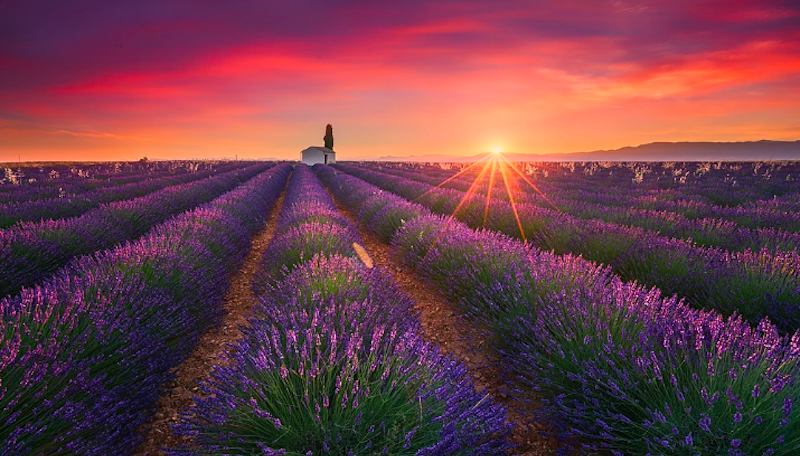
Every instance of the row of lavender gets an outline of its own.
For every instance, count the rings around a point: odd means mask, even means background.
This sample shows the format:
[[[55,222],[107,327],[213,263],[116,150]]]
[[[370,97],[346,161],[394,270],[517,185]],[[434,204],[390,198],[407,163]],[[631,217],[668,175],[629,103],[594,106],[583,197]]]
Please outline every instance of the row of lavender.
[[[21,163],[15,166],[10,164],[0,165],[0,199],[2,203],[57,196],[59,188],[65,190],[84,191],[106,185],[113,184],[120,179],[129,184],[129,179],[139,179],[147,169],[141,166],[121,167],[113,169],[106,164],[91,164],[87,163],[73,164],[63,163],[59,164],[49,163],[45,166],[31,166],[27,164],[23,167]],[[109,172],[113,173],[113,179],[109,179]]]
[[[676,210],[691,218],[737,216],[735,209],[755,209],[765,204],[779,211],[797,210],[800,196],[797,182],[800,178],[800,161],[788,162],[758,162],[678,163],[674,162],[654,163],[632,162],[626,163],[596,162],[516,163],[515,167],[529,179],[537,183],[549,195],[615,206],[662,210]],[[458,172],[474,177],[480,173],[482,166],[469,168],[470,164],[439,164],[383,163],[378,165],[384,169],[409,170],[449,177]]]
[[[800,245],[800,204],[795,202],[781,210],[775,210],[766,204],[748,208],[725,208],[715,207],[717,211],[728,213],[726,217],[718,218],[708,216],[691,218],[675,211],[634,208],[634,197],[627,198],[627,206],[620,198],[612,199],[612,204],[599,198],[592,202],[585,200],[585,190],[573,195],[566,195],[560,185],[553,185],[547,180],[537,180],[536,189],[507,167],[506,176],[511,182],[510,187],[516,190],[514,195],[515,201],[541,207],[549,210],[555,207],[560,211],[582,219],[598,219],[609,222],[640,227],[657,231],[663,236],[689,239],[700,245],[719,247],[733,251],[768,249],[772,251],[781,250],[796,250]],[[437,173],[412,172],[400,167],[387,167],[383,165],[362,165],[374,170],[379,169],[388,173],[406,178],[467,192],[479,177],[466,173],[460,176]],[[495,179],[494,186],[490,189],[488,183],[491,172],[486,172],[472,191],[484,195],[489,194],[504,200],[508,200],[502,177]],[[600,187],[607,199],[611,189],[606,188],[600,178],[590,182],[594,192]]]
[[[127,184],[149,178],[157,178],[173,175],[178,175],[216,169],[221,163],[213,162],[163,161],[165,162],[123,162],[88,164],[84,163],[50,164],[35,166],[15,166],[4,168],[0,167],[0,204],[17,203],[68,196],[100,188]]]
[[[204,398],[195,398],[198,405],[184,416],[181,432],[196,437],[197,448],[176,450],[174,454],[211,455],[235,454],[348,455],[380,454],[407,455],[507,455],[505,412],[482,394],[476,393],[464,366],[443,355],[420,337],[420,325],[410,298],[398,290],[387,270],[368,267],[356,257],[353,243],[359,240],[356,230],[339,212],[310,169],[301,163],[292,176],[275,238],[268,250],[253,285],[259,298],[256,314],[240,342],[228,353],[230,364],[216,369],[204,386]]]
[[[261,226],[285,183],[291,166],[281,165],[264,172],[219,198],[161,224],[140,240],[74,262],[40,286],[24,290],[21,295],[0,301],[4,329],[0,346],[0,422],[0,455],[49,455],[129,455],[141,439],[136,430],[151,417],[162,385],[171,378],[171,370],[188,356],[201,333],[218,322],[222,312],[220,302],[228,286],[228,277],[244,259],[251,234]]]
[[[205,170],[194,173],[186,173],[178,174],[166,173],[161,177],[139,176],[135,181],[125,184],[104,186],[77,194],[33,201],[15,202],[0,205],[0,228],[7,228],[21,221],[35,221],[45,219],[55,219],[73,217],[80,215],[97,206],[115,201],[130,199],[148,194],[166,187],[191,182],[244,167],[242,163],[231,163],[212,170]]]
[[[243,169],[238,169],[219,175],[180,185],[172,186],[138,198],[110,203],[73,218],[35,222],[24,222],[0,231],[0,296],[16,293],[23,287],[34,285],[77,256],[112,247],[117,244],[140,236],[152,227],[174,215],[208,201],[233,188],[273,165],[266,163],[259,163]]]
[[[796,172],[795,179],[784,183],[794,191],[785,190],[779,198],[760,199],[762,192],[748,192],[748,183],[739,183],[734,187],[729,186],[718,191],[735,195],[739,205],[734,207],[717,205],[714,201],[690,190],[696,187],[662,190],[644,190],[618,181],[605,174],[589,176],[549,173],[543,177],[530,169],[531,163],[522,163],[514,166],[548,198],[544,198],[509,167],[505,176],[518,184],[513,187],[527,196],[527,203],[551,209],[553,203],[561,210],[582,218],[601,218],[605,220],[634,224],[645,222],[639,226],[668,229],[670,218],[683,225],[672,237],[683,237],[697,230],[697,242],[701,242],[705,231],[704,224],[723,225],[734,223],[739,227],[751,229],[768,228],[786,230],[793,232],[800,231],[800,192],[795,181],[800,178],[800,172]],[[443,185],[465,191],[473,183],[483,168],[482,164],[473,168],[443,170],[437,166],[422,167],[405,164],[367,164],[362,165],[412,179],[423,178],[428,184],[437,185],[463,171],[460,183],[448,182]],[[503,199],[505,192],[503,180],[498,176],[493,194]],[[697,184],[721,179],[697,170]],[[698,225],[691,224],[697,219],[711,219]],[[628,168],[617,167],[608,172],[620,171]],[[628,212],[633,212],[632,216],[626,216]]]
[[[496,198],[491,201],[489,217],[486,217],[486,198],[450,189],[436,188],[423,183],[359,167],[337,164],[335,167],[409,199],[415,199],[436,213],[454,216],[472,227],[486,227],[514,237],[523,237],[541,249],[561,254],[574,254],[612,267],[613,271],[625,280],[636,280],[645,285],[658,287],[666,294],[675,294],[686,299],[695,307],[716,309],[727,315],[739,313],[754,324],[767,315],[784,332],[792,332],[800,328],[800,256],[797,251],[771,253],[765,250],[754,252],[732,252],[696,246],[685,240],[667,238],[640,228],[622,226],[597,220],[583,220],[545,209],[524,204],[512,205]]]
[[[598,267],[578,257],[556,255],[532,249],[521,242],[495,232],[473,229],[446,217],[428,215],[428,210],[333,168],[320,166],[317,173],[342,202],[357,210],[362,221],[384,237],[391,237],[396,250],[407,263],[442,289],[466,315],[490,329],[492,345],[502,360],[516,396],[524,401],[538,395],[543,403],[538,418],[549,423],[570,445],[591,451],[606,450],[616,455],[671,454],[793,455],[800,451],[800,411],[794,403],[800,394],[800,335],[780,336],[775,326],[763,321],[756,329],[740,319],[727,319],[715,312],[697,311],[674,299],[617,278],[606,268]]]

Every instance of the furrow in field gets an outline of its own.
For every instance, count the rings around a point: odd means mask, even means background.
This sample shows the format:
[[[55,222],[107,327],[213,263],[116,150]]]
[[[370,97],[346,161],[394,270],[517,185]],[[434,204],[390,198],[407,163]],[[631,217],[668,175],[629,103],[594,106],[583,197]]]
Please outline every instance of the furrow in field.
[[[282,210],[285,194],[285,188],[274,205],[264,227],[253,236],[249,252],[241,268],[231,279],[231,286],[224,299],[223,305],[225,312],[220,326],[207,331],[201,338],[197,346],[190,356],[175,369],[175,378],[165,386],[164,391],[157,404],[158,409],[150,423],[143,427],[146,431],[143,443],[135,454],[143,456],[148,455],[158,456],[164,455],[163,447],[174,447],[187,443],[188,437],[176,435],[171,427],[179,421],[179,414],[194,405],[193,395],[198,395],[200,381],[207,378],[214,367],[226,363],[223,354],[226,348],[242,337],[242,328],[247,325],[256,301],[251,284],[262,257],[276,231],[278,216]]]
[[[508,419],[515,424],[510,436],[516,446],[512,453],[519,455],[542,455],[553,454],[558,442],[545,438],[540,433],[545,427],[534,420],[530,414],[523,413],[518,409],[522,404],[511,400],[505,390],[507,385],[502,379],[502,373],[496,364],[500,361],[490,352],[485,338],[492,336],[462,317],[456,307],[431,283],[420,278],[419,274],[403,262],[388,244],[384,242],[354,215],[354,208],[346,207],[335,195],[331,196],[337,208],[358,230],[367,252],[376,265],[388,269],[401,290],[411,296],[419,313],[424,338],[439,345],[444,352],[463,362],[469,367],[478,391],[487,390],[494,400],[508,407]]]
[[[226,366],[218,366],[201,386],[202,395],[181,422],[178,431],[194,440],[171,454],[235,454],[460,454],[506,456],[508,447],[505,410],[488,395],[476,392],[467,367],[422,338],[420,324],[411,298],[399,289],[387,269],[375,266],[362,254],[359,233],[337,209],[314,173],[301,163],[294,171],[278,221],[276,235],[264,255],[253,284],[258,304],[245,335],[225,355],[231,362]]]

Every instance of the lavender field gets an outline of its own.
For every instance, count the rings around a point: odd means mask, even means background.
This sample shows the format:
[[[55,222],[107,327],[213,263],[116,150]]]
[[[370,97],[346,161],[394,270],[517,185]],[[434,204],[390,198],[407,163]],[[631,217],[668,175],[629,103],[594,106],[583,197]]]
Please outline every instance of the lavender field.
[[[155,162],[41,165],[6,169],[0,183],[0,307],[3,317],[0,364],[0,455],[537,455],[800,455],[800,254],[800,162],[510,163],[497,154],[475,164],[352,162],[313,166],[283,162]],[[169,401],[179,389],[191,397],[186,407]],[[444,329],[460,336],[445,344],[440,336]],[[435,293],[445,304],[425,303]],[[242,281],[248,293],[233,292]]]

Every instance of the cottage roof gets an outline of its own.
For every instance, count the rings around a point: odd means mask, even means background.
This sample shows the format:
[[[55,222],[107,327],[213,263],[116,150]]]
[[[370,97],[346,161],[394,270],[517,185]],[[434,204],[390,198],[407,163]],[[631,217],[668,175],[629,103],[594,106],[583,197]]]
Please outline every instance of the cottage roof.
[[[319,146],[312,146],[303,150],[302,152],[305,152],[315,150],[325,153],[336,153],[333,150],[325,147]]]

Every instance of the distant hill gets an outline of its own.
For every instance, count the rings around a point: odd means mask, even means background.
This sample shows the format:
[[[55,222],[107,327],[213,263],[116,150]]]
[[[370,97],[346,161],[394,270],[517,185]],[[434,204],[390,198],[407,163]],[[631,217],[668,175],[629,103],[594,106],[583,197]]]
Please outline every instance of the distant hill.
[[[539,154],[506,153],[502,154],[510,161],[741,161],[764,160],[800,160],[800,141],[778,141],[763,140],[743,142],[655,142],[632,147],[625,147],[614,150],[600,150],[588,152]],[[485,154],[463,157],[441,154],[428,154],[430,155],[401,157],[395,156],[386,156],[376,159],[380,161],[415,161],[448,162],[475,161],[481,159]]]

